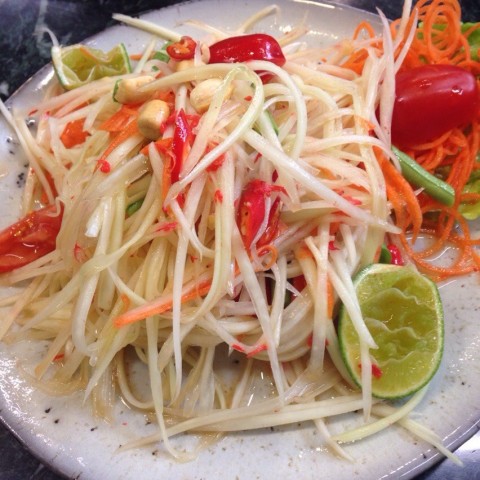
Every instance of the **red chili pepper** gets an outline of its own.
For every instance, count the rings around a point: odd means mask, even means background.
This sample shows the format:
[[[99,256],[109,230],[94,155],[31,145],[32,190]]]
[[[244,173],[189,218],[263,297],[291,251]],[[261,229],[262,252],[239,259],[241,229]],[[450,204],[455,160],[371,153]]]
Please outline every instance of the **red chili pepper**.
[[[372,375],[376,378],[378,379],[382,377],[383,373],[379,366],[375,364],[372,363]]]
[[[56,248],[56,239],[61,226],[63,211],[56,215],[57,209],[56,205],[51,205],[32,212],[27,215],[14,224],[0,232],[0,273],[8,272],[28,264],[52,251]]]
[[[295,277],[291,280],[292,285],[298,292],[302,292],[303,290],[306,286],[306,280],[303,274],[299,276]]]
[[[222,154],[214,160],[206,169],[209,172],[214,172],[218,170],[223,164],[225,159],[225,154]],[[212,150],[217,146],[217,143],[209,143],[206,148],[205,153],[209,153]]]
[[[223,201],[223,192],[222,194],[221,190],[217,189],[214,194],[214,200],[218,203],[222,203]]]
[[[232,63],[245,62],[251,60],[262,60],[269,61],[279,66],[283,66],[286,61],[285,57],[279,44],[276,39],[269,35],[257,33],[254,34],[232,37],[220,41],[210,46],[210,58],[209,63]]]
[[[172,59],[177,60],[188,60],[193,58],[197,44],[191,37],[187,36],[182,36],[180,41],[171,44],[167,46],[166,50],[168,54]]]
[[[269,245],[275,237],[278,231],[279,221],[280,220],[281,202],[278,196],[274,201],[272,205],[269,213],[269,217],[266,228],[257,243],[258,246]]]
[[[379,379],[382,377],[383,373],[381,369],[377,364],[373,363],[372,362],[371,368],[371,372],[374,378]],[[361,364],[358,364],[359,369],[361,370],[362,366]]]
[[[270,196],[273,192],[281,192],[286,193],[285,189],[281,186],[271,185],[261,180],[255,179],[248,183],[240,198],[239,206],[237,214],[237,224],[239,227],[245,247],[249,249],[263,222],[265,217],[265,203],[266,197]],[[277,215],[276,211],[280,209],[280,204],[275,201],[272,206],[269,216],[269,225],[271,220],[273,224],[268,226],[261,238],[265,235],[264,241],[263,245],[267,243],[265,240],[270,241],[275,235],[279,221],[274,219]]]
[[[183,108],[177,114],[175,121],[175,126],[172,143],[173,159],[174,163],[171,169],[171,183],[178,181],[182,165],[189,151],[194,138],[193,132]]]
[[[97,166],[102,173],[109,173],[111,170],[111,166],[109,162],[105,160],[100,160],[97,162]]]
[[[155,230],[157,232],[170,232],[176,229],[178,224],[177,223],[176,221],[172,222],[164,222],[160,224],[159,225]]]
[[[246,352],[242,345],[238,344],[232,344],[231,347],[232,349],[242,353]]]
[[[339,250],[338,246],[337,248],[334,241],[330,241],[328,245],[328,249],[331,251]]]
[[[397,246],[393,244],[390,244],[386,246],[391,255],[391,264],[400,266],[404,265],[404,261],[401,253]]]
[[[73,249],[73,253],[74,257],[77,262],[82,263],[86,261],[87,259],[87,255],[85,250],[82,246],[77,243],[76,242]]]

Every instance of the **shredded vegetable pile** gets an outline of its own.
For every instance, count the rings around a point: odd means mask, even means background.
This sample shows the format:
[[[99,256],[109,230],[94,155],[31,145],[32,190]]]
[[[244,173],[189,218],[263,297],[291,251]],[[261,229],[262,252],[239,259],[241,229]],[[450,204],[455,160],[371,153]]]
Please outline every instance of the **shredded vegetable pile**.
[[[362,317],[352,278],[362,267],[378,261],[382,245],[388,245],[396,260],[411,263],[438,280],[478,269],[477,239],[472,236],[460,209],[479,200],[479,194],[464,191],[475,168],[479,142],[478,119],[450,130],[434,141],[402,149],[439,180],[451,184],[456,199],[448,207],[405,179],[391,139],[396,73],[424,63],[459,65],[479,76],[478,61],[472,59],[467,39],[477,28],[462,29],[457,2],[420,2],[413,10],[407,0],[402,18],[390,24],[382,14],[380,35],[367,23],[362,23],[350,38],[323,49],[303,41],[308,29],[302,24],[276,40],[253,32],[258,21],[278,11],[276,6],[260,11],[233,32],[193,21],[188,23],[200,32],[194,40],[143,20],[117,15],[116,19],[154,34],[151,44],[134,57],[132,73],[105,77],[66,92],[54,78],[43,100],[28,113],[37,123],[35,131],[26,127],[24,112],[2,110],[16,132],[30,163],[22,204],[25,230],[34,225],[33,242],[42,236],[32,257],[25,246],[25,262],[3,272],[2,284],[29,283],[21,294],[1,300],[10,309],[0,328],[5,342],[33,339],[47,342],[47,352],[31,374],[35,386],[55,396],[81,391],[91,400],[95,414],[108,418],[118,396],[156,421],[159,432],[121,448],[138,447],[159,441],[176,459],[189,460],[199,452],[186,452],[170,443],[171,437],[184,432],[231,432],[311,420],[335,453],[351,458],[340,443],[366,437],[396,422],[451,457],[435,434],[407,417],[425,393],[424,388],[398,407],[371,396],[372,364],[369,352],[376,346]],[[347,310],[361,339],[363,389],[354,386],[342,360],[334,321],[340,304]],[[332,434],[328,427],[329,417],[360,411],[368,427]],[[133,361],[145,366],[150,392],[138,392],[128,374]],[[459,253],[450,266],[439,267],[429,260],[453,242]],[[270,393],[250,404],[249,399],[261,371]],[[222,375],[228,356],[237,358],[240,366],[228,375]],[[423,251],[414,248],[416,237],[431,238]],[[257,54],[243,57],[246,44]]]

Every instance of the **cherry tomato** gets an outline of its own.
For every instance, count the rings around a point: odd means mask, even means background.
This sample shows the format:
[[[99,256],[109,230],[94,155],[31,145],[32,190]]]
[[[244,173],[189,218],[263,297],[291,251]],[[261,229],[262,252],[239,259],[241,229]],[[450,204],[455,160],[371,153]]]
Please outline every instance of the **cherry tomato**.
[[[478,87],[474,75],[463,68],[451,65],[426,65],[399,72],[396,76],[396,96],[393,113],[392,124],[392,143],[399,147],[410,147],[431,141],[452,129],[466,125],[472,121],[478,114],[480,101]]]
[[[51,205],[32,212],[27,215],[14,224],[0,232],[0,273],[8,272],[28,264],[52,251],[56,248],[56,238],[61,226],[62,218],[62,213],[56,215],[57,208],[55,205]]]

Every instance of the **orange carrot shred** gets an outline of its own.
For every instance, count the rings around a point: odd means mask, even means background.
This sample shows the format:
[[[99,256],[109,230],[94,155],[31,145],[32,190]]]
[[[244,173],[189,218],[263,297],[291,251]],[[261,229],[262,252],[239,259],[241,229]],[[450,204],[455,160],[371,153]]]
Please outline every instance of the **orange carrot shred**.
[[[463,190],[473,171],[480,167],[475,157],[480,148],[480,123],[477,119],[465,129],[454,129],[426,144],[417,146],[405,152],[430,173],[441,176],[455,190],[455,204],[451,207],[443,205],[423,193],[416,196],[405,186],[405,182],[393,166],[383,158],[378,158],[386,179],[387,185],[387,196],[392,208],[396,225],[401,228],[400,241],[404,249],[420,270],[437,280],[468,273],[479,269],[480,258],[474,249],[478,241],[471,238],[468,222],[463,218],[458,209],[461,202],[475,202],[480,200],[480,194],[465,194]],[[472,61],[467,38],[480,26],[468,29],[465,33],[461,29],[461,9],[458,0],[419,0],[415,6],[408,23],[407,30],[412,26],[417,12],[418,16],[417,30],[401,68],[406,70],[425,64],[443,64],[458,65],[476,75],[480,75],[480,63]],[[448,245],[456,247],[458,254],[448,267],[440,267],[433,265],[430,259],[443,252]],[[432,240],[421,250],[413,247],[414,239],[421,233]],[[391,23],[391,31],[394,38],[398,33],[399,19]],[[361,68],[357,58],[354,67]],[[411,232],[413,239],[407,238]]]
[[[137,123],[134,119],[126,126],[124,130],[117,134],[113,139],[97,162],[98,167],[100,168],[104,166],[107,158],[120,144],[124,142],[130,137],[138,133],[139,132]]]
[[[163,313],[170,310],[173,305],[172,294],[166,297],[168,298],[163,297],[133,309],[118,316],[114,321],[114,326],[119,328],[144,319],[151,316]],[[209,279],[191,287],[182,295],[181,300],[182,304],[199,297],[205,296],[211,288],[211,279]]]

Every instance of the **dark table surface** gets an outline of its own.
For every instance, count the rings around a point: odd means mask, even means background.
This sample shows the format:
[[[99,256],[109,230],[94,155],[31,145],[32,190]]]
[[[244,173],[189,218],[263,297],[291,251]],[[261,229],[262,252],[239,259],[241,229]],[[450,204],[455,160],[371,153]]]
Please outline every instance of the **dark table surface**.
[[[112,13],[116,12],[134,15],[177,3],[171,0],[83,0],[0,0],[0,96],[4,100],[14,93],[26,80],[50,60],[50,44],[47,38],[42,39],[34,35],[35,29],[42,25],[47,26],[54,32],[61,44],[77,43],[115,23],[111,18]],[[53,472],[30,454],[7,429],[0,424],[0,480],[58,480],[64,478]],[[419,480],[434,480],[439,479],[473,480],[480,479],[480,435],[478,426],[472,429],[473,437],[458,449],[457,453],[466,465],[462,469],[445,460],[419,476]],[[375,11],[378,6],[390,19],[400,16],[402,2],[398,0],[337,0],[337,3],[346,4],[369,11]],[[480,21],[480,0],[461,0],[463,19],[467,21]]]

